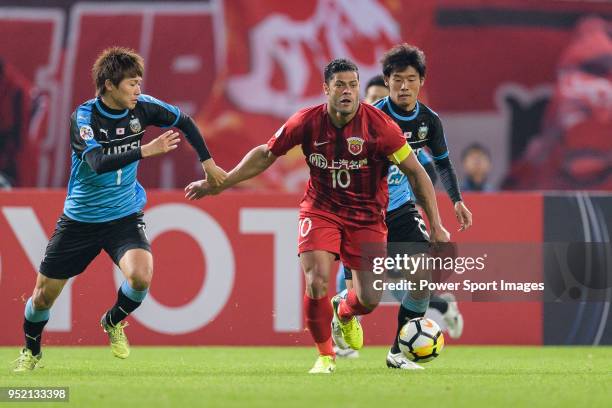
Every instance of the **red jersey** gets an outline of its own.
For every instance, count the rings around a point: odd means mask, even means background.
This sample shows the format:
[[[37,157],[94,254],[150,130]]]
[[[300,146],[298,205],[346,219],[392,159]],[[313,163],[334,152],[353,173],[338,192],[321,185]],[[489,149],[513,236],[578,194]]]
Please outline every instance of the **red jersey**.
[[[361,102],[353,119],[342,128],[335,128],[324,104],[304,109],[291,116],[268,142],[268,147],[275,156],[283,155],[294,146],[300,144],[311,172],[305,194],[300,205],[302,210],[317,209],[333,213],[347,221],[357,223],[379,222],[383,219],[388,201],[387,174],[390,163],[387,157],[406,145],[406,140],[397,124],[381,111]]]

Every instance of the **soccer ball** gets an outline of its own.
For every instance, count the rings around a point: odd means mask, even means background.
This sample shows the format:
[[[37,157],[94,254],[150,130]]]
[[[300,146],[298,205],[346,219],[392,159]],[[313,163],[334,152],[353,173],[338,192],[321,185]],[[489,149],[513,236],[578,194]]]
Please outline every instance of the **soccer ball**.
[[[437,323],[430,319],[422,317],[410,320],[401,328],[398,338],[400,349],[409,360],[420,363],[431,361],[438,356],[444,345],[444,338],[441,330]]]

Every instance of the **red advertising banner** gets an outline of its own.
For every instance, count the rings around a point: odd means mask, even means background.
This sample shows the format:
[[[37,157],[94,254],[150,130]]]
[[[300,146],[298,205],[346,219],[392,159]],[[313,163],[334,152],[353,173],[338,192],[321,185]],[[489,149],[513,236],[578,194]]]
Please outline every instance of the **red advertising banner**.
[[[0,101],[0,132],[12,131],[10,144],[0,151],[0,170],[16,187],[65,187],[70,156],[68,118],[77,105],[95,96],[90,74],[96,55],[106,47],[117,45],[132,47],[145,57],[144,92],[175,105],[196,119],[218,164],[231,169],[252,146],[264,143],[294,111],[323,101],[323,68],[332,58],[349,57],[359,65],[363,94],[365,82],[381,71],[379,59],[394,43],[409,42],[422,48],[428,57],[427,79],[420,97],[441,115],[450,148],[450,156],[458,165],[463,149],[476,142],[490,151],[494,164],[488,181],[495,187],[519,189],[611,189],[612,179],[608,165],[611,142],[607,132],[612,118],[612,94],[610,60],[612,45],[609,35],[612,6],[609,2],[485,0],[392,1],[388,0],[286,2],[279,0],[211,0],[207,2],[140,3],[120,2],[79,2],[69,0],[53,2],[65,7],[51,8],[42,0],[39,7],[2,7],[0,14],[0,37],[21,39],[0,43],[0,68],[4,63],[6,75],[0,74],[0,89],[19,90],[27,96],[17,122],[12,98]],[[172,155],[144,169],[140,176],[146,185],[162,188],[179,188],[200,174],[192,152],[186,143]],[[253,184],[276,191],[300,192],[306,177],[299,150],[293,150]],[[126,29],[115,30],[115,17],[120,15]],[[18,132],[10,126],[15,121],[22,125]],[[152,128],[144,140],[157,134]]]
[[[155,266],[153,283],[147,300],[130,318],[129,337],[134,344],[149,345],[167,344],[220,345],[311,345],[311,338],[304,330],[302,311],[303,279],[296,254],[298,195],[230,193],[196,202],[186,202],[181,192],[151,191],[145,214],[148,235],[153,247]],[[0,345],[16,345],[22,342],[22,320],[24,304],[31,293],[35,280],[35,275],[48,239],[62,210],[65,191],[24,191],[0,192],[0,327]],[[100,315],[114,303],[117,290],[123,279],[108,257],[102,254],[80,275],[71,281],[53,307],[45,336],[45,344],[104,344],[106,339],[98,324]],[[539,243],[542,239],[542,196],[534,194],[502,194],[498,195],[467,195],[466,199],[474,213],[474,228],[464,233],[456,232],[454,215],[446,197],[439,196],[442,216],[457,242],[510,242]],[[542,310],[540,302],[459,302],[465,321],[464,334],[458,344],[542,344]],[[397,306],[384,304],[363,320],[367,344],[387,344],[393,337]]]

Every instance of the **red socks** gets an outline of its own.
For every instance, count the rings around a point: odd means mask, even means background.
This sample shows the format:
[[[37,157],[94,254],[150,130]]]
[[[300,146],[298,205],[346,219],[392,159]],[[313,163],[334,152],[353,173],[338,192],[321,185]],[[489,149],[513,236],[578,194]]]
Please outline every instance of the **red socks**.
[[[306,326],[310,332],[315,342],[320,355],[329,355],[335,357],[331,335],[331,323],[333,316],[333,311],[330,300],[327,296],[317,299],[312,299],[305,294],[303,300],[306,322]]]
[[[306,322],[306,326],[310,332],[317,346],[320,355],[326,355],[335,356],[331,336],[331,323],[333,316],[333,310],[329,299],[327,296],[317,299],[312,299],[305,294],[303,299]],[[346,300],[342,300],[338,309],[338,315],[343,320],[349,320],[352,316],[369,314],[372,310],[364,306],[360,303],[354,290],[349,290],[347,294]]]
[[[372,310],[362,305],[359,301],[355,291],[351,289],[348,291],[346,299],[341,301],[338,310],[338,315],[342,321],[346,321],[354,316],[359,315],[363,315],[368,314],[372,312]]]

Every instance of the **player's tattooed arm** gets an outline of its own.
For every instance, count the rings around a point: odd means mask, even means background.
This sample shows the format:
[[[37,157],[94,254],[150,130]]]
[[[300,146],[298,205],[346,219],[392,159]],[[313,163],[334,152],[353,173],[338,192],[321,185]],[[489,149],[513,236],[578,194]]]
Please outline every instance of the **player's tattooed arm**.
[[[260,145],[248,152],[238,165],[234,169],[229,172],[227,177],[223,183],[217,187],[213,186],[205,180],[201,180],[190,183],[185,189],[185,197],[190,200],[194,200],[199,199],[207,195],[215,195],[241,182],[254,177],[266,170],[276,160],[276,156],[272,154],[267,145]]]
[[[431,180],[422,166],[418,161],[415,154],[411,153],[403,160],[397,164],[398,168],[407,176],[415,194],[419,202],[427,215],[430,225],[430,237],[432,242],[448,242],[450,238],[450,234],[442,225],[437,205],[434,188]]]

